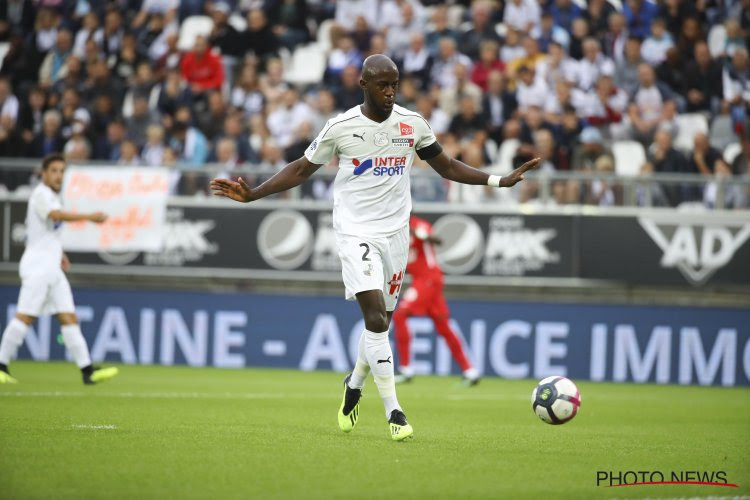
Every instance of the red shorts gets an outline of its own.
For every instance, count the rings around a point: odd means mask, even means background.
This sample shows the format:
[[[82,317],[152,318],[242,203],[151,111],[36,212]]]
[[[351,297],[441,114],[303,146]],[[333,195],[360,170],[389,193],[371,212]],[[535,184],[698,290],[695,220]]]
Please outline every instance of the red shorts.
[[[443,294],[443,283],[442,276],[438,278],[423,278],[415,279],[409,289],[403,294],[399,303],[399,309],[404,309],[409,315],[420,316],[428,316],[432,318],[447,318],[451,315]]]

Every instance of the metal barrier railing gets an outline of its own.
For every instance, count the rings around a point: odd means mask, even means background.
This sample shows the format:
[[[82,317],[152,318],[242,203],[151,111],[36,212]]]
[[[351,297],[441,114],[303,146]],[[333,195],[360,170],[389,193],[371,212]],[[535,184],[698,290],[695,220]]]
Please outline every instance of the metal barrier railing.
[[[412,168],[411,178],[413,199],[419,202],[452,202],[466,204],[494,204],[511,206],[527,202],[544,205],[567,204],[632,207],[675,206],[685,203],[701,204],[711,209],[750,209],[750,176],[710,176],[682,173],[658,173],[628,177],[611,174],[578,171],[532,172],[526,174],[526,181],[512,190],[498,190],[482,186],[466,186],[444,180],[430,168]],[[243,177],[253,185],[257,185],[276,173],[278,169],[268,166],[247,164],[229,167],[221,164],[207,164],[199,168],[181,165],[172,167],[181,180],[172,194],[181,196],[208,195],[208,181],[215,176]],[[11,192],[34,183],[34,177],[41,164],[37,158],[0,158],[0,184]],[[337,168],[323,167],[301,186],[276,196],[285,199],[332,199],[331,185],[337,173]],[[115,163],[98,161],[82,165],[118,165]]]

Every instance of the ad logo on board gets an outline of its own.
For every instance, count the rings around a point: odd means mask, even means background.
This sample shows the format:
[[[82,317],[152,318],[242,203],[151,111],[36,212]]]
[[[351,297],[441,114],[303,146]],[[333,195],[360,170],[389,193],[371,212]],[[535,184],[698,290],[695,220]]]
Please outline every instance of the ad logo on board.
[[[292,210],[277,210],[267,215],[260,224],[257,236],[257,243],[260,254],[267,263],[276,269],[287,270],[295,269],[305,263],[312,253],[315,238],[313,229],[309,221],[299,212]]]
[[[695,286],[702,285],[717,271],[731,261],[737,251],[750,237],[750,223],[719,222],[692,217],[675,220],[675,218],[638,217],[638,221],[641,226],[663,252],[660,265],[666,268],[677,268],[690,283]]]

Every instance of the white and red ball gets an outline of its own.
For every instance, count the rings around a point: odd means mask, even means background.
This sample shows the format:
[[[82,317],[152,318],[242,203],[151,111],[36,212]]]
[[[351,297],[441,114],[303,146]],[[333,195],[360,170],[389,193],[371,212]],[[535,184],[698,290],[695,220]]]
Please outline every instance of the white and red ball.
[[[576,415],[581,403],[581,395],[575,384],[567,378],[560,376],[550,376],[540,381],[533,391],[531,399],[533,410],[540,419],[548,424],[557,425],[565,423],[573,419]]]

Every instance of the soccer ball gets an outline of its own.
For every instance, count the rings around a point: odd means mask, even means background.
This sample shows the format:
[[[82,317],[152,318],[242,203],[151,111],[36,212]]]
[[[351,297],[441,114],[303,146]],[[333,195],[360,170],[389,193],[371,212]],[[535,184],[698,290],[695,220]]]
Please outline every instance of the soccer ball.
[[[533,409],[537,416],[543,421],[549,424],[557,425],[565,423],[573,419],[576,415],[581,402],[580,392],[574,383],[570,380],[561,376],[550,376],[540,381],[536,388],[533,390],[531,400]]]

